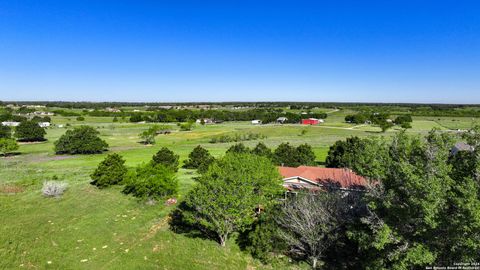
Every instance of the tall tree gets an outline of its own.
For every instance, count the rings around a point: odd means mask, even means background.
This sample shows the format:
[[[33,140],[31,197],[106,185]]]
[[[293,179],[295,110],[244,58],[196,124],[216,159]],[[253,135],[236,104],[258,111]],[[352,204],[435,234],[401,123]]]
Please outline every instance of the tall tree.
[[[221,246],[225,246],[226,241],[233,232],[242,231],[255,221],[256,213],[255,209],[267,207],[276,201],[277,196],[283,191],[281,184],[281,177],[275,166],[266,158],[248,154],[228,154],[221,159],[214,162],[204,174],[197,179],[197,184],[187,195],[185,199],[186,208],[191,210],[182,212],[185,220],[199,227],[205,232],[215,235]]]
[[[152,159],[151,163],[155,165],[160,164],[171,169],[175,172],[179,171],[178,170],[179,162],[179,156],[169,149],[165,147],[162,147],[152,158]]]
[[[17,137],[19,141],[26,141],[30,142],[35,141],[44,141],[45,139],[44,137],[46,133],[44,129],[39,126],[37,122],[31,121],[22,121],[16,128],[15,133],[15,137]]]
[[[193,149],[189,156],[188,160],[186,160],[183,167],[186,168],[194,169],[198,169],[202,171],[204,171],[209,168],[208,167],[214,160],[214,158],[206,149],[199,145]]]

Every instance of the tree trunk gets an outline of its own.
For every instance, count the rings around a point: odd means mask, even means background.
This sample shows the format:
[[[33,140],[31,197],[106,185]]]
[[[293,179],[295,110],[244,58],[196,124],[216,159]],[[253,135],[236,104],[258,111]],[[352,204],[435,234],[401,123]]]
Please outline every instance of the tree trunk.
[[[221,235],[220,237],[219,235],[220,241],[220,245],[223,247],[225,247],[227,239],[227,235]]]
[[[312,269],[316,269],[317,265],[317,260],[318,262],[317,258],[312,258]]]

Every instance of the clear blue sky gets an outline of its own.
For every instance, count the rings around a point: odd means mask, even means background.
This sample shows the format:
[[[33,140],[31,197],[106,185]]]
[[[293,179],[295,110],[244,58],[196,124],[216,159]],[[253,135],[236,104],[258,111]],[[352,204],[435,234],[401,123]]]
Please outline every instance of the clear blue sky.
[[[0,100],[133,101],[332,101],[454,103],[480,103],[480,1],[401,1],[261,1],[183,1],[179,0],[165,1],[92,1],[0,0]]]

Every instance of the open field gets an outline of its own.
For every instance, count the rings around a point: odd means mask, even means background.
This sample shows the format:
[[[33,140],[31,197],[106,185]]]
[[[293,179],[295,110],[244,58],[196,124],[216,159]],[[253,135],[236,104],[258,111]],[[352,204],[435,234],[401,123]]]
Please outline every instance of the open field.
[[[18,155],[0,159],[0,269],[18,268],[23,269],[222,269],[257,269],[268,268],[241,251],[234,241],[230,241],[224,250],[211,240],[195,239],[171,232],[168,228],[168,213],[174,206],[167,207],[160,203],[153,206],[149,206],[121,193],[119,188],[99,190],[89,184],[89,175],[106,155],[60,156],[54,154],[53,144],[67,129],[52,127],[47,130],[47,142],[22,144]],[[197,126],[191,131],[179,131],[177,125],[171,124],[173,133],[156,137],[157,145],[145,146],[138,143],[138,134],[151,124],[135,124],[124,122],[112,123],[112,117],[86,117],[85,121],[76,121],[74,117],[53,117],[53,123],[60,124],[80,125],[85,124],[97,127],[102,137],[110,146],[110,152],[119,152],[126,160],[127,166],[131,167],[150,160],[151,156],[164,145],[179,154],[182,162],[196,145],[202,145],[215,156],[221,156],[232,143],[208,143],[211,138],[218,135],[250,132],[264,134],[266,139],[243,142],[248,146],[253,146],[260,141],[272,148],[285,141],[295,145],[307,143],[313,146],[318,162],[323,162],[330,146],[336,141],[351,136],[390,136],[399,130],[393,129],[381,134],[378,127],[343,123],[344,111],[330,113],[325,124],[320,126],[282,125],[270,125],[254,126],[247,122],[227,122],[215,125]],[[472,124],[472,118],[424,117],[415,117],[410,133],[424,134],[433,128],[444,130],[469,128]],[[43,181],[53,179],[64,180],[70,185],[67,191],[60,199],[49,199],[42,197],[40,190]],[[191,188],[195,174],[192,170],[180,169],[178,176],[180,183],[180,198]]]

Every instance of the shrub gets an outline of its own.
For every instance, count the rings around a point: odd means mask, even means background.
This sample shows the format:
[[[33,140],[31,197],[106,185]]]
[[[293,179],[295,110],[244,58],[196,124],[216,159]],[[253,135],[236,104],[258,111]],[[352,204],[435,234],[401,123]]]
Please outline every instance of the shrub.
[[[86,119],[82,116],[80,116],[75,119],[78,121],[83,121]]]
[[[44,129],[39,126],[37,122],[31,121],[22,121],[16,128],[15,135],[18,139],[20,141],[26,141],[30,142],[37,141],[43,141],[45,140],[44,136],[46,133]]]
[[[189,122],[185,123],[179,123],[178,126],[179,126],[181,131],[189,131],[193,129],[194,122]]]
[[[236,154],[243,153],[250,153],[251,150],[242,143],[238,143],[238,144],[233,145],[225,152],[228,153],[238,153]]]
[[[67,130],[65,134],[61,136],[59,140],[55,142],[55,152],[58,154],[89,154],[100,153],[107,149],[108,145],[106,142],[98,137],[99,132],[92,127],[88,126],[82,126],[74,128],[73,130]]]
[[[199,145],[195,147],[189,155],[189,159],[185,161],[183,168],[187,168],[194,169],[199,169],[199,171],[205,171],[208,167],[214,160],[213,156],[204,148]]]
[[[244,134],[223,135],[211,138],[209,142],[212,143],[217,143],[236,142],[245,141],[261,139],[265,139],[266,137],[265,135],[256,133],[246,133]]]
[[[109,155],[100,163],[95,171],[91,175],[92,180],[91,184],[96,186],[102,188],[121,183],[124,179],[128,169],[124,166],[125,160],[118,154],[114,153]]]
[[[11,138],[11,128],[7,126],[0,125],[0,138]]]
[[[153,199],[176,195],[178,188],[178,182],[172,169],[162,165],[149,163],[140,166],[136,168],[135,172],[129,174],[126,180],[126,184],[123,190],[123,193],[132,195],[139,198],[146,199]]]
[[[178,171],[179,161],[179,155],[174,154],[174,152],[165,147],[162,147],[152,158],[151,164],[155,165],[160,164],[171,169],[176,172]]]
[[[253,150],[251,151],[253,155],[254,154],[260,156],[262,156],[266,157],[270,159],[272,158],[272,153],[271,149],[270,149],[264,144],[265,143],[259,142]]]
[[[3,156],[7,156],[10,153],[18,149],[19,147],[17,143],[14,139],[6,138],[0,138],[0,152]]]
[[[47,197],[58,197],[62,195],[67,188],[68,186],[67,184],[63,182],[51,181],[45,181],[43,184],[42,190],[42,194]]]

